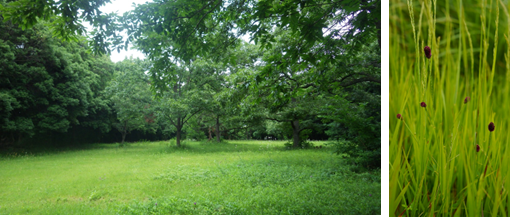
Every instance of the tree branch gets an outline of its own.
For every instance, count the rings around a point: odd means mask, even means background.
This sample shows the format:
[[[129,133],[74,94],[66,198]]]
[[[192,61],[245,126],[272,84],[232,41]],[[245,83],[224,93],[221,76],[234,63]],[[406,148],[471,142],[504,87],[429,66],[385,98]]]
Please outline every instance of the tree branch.
[[[265,119],[271,120],[279,122],[290,122],[293,120],[278,120],[280,119],[266,117]]]
[[[223,131],[222,129],[221,132],[226,132],[232,130],[245,129],[250,128],[254,126],[257,126],[255,125],[249,125],[251,126],[241,127],[226,129],[225,127]]]
[[[367,74],[364,73],[363,74],[367,76],[361,78],[350,80],[352,81],[342,81],[344,80],[348,77],[352,76],[352,74],[348,76],[341,79],[341,80],[336,79],[333,81],[340,82],[340,86],[345,87],[347,87],[361,82],[365,82],[367,81],[372,82],[381,83],[380,78]],[[362,73],[358,73],[358,74],[362,74]]]
[[[212,8],[212,9],[205,13],[203,15],[197,23],[194,29],[195,30],[196,30],[198,26],[207,15],[213,11],[215,7],[216,7],[220,4],[221,4],[222,1],[219,1],[218,4],[214,5]],[[211,5],[209,4],[205,6],[201,9],[202,11],[205,7]]]
[[[198,110],[193,113],[192,114],[192,115],[187,118],[189,119],[186,119],[183,123],[183,125],[187,123],[191,117],[192,117],[201,111],[201,109]]]
[[[306,129],[312,129],[312,127],[306,127],[304,128],[300,128],[298,132],[300,132]]]
[[[306,84],[298,88],[300,88],[305,89],[312,86],[315,88],[317,88],[317,84],[316,86],[315,83],[309,83],[307,84]]]
[[[170,116],[167,116],[167,120],[168,118],[172,124],[176,127],[177,127],[177,126]]]
[[[283,73],[282,71],[281,75],[282,75],[286,78],[290,80],[295,82],[296,83],[296,87],[299,87],[299,82],[295,79],[291,78],[287,73]]]

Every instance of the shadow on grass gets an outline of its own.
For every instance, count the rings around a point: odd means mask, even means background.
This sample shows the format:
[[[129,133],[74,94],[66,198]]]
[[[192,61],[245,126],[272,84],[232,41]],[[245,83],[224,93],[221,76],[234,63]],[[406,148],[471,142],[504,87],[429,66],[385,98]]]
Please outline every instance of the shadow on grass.
[[[68,152],[88,150],[102,149],[113,148],[119,148],[118,144],[114,143],[115,144],[85,144],[67,145],[49,146],[46,144],[37,144],[20,146],[12,147],[0,147],[0,157],[15,157],[28,155],[33,156],[41,156],[46,155],[57,154],[63,152]]]
[[[284,146],[285,141],[262,141],[248,140],[246,141],[227,141],[219,142],[197,141],[183,141],[182,146],[177,148],[168,141],[144,142],[128,142],[121,146],[121,143],[99,144],[84,144],[62,145],[49,145],[44,143],[13,147],[0,147],[0,158],[12,158],[26,156],[38,156],[56,154],[63,152],[67,152],[104,149],[122,149],[126,151],[149,153],[185,153],[188,155],[195,155],[218,153],[231,153],[248,152],[261,153],[271,151],[285,151],[290,152],[304,150],[314,150],[318,152],[330,151],[330,148],[324,146],[322,149],[290,149]]]
[[[253,152],[283,151],[291,152],[295,151],[308,150],[320,152],[332,152],[331,147],[327,146],[324,146],[320,149],[311,148],[303,149],[300,148],[296,149],[290,149],[284,146],[285,141],[254,141],[244,141],[210,142],[205,141],[193,142],[185,142],[183,146],[177,147],[166,142],[160,142],[167,145],[154,150],[155,152],[159,153],[163,152],[167,153],[171,153],[184,152],[192,154],[224,153]]]

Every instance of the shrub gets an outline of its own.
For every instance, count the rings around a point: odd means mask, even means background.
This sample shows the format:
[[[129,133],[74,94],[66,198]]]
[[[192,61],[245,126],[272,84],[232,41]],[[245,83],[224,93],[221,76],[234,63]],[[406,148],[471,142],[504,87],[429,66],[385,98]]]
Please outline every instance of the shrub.
[[[347,154],[344,156],[352,160],[350,161],[356,165],[360,165],[369,169],[376,168],[380,168],[381,158],[381,152],[380,148],[374,150],[370,150],[364,149],[359,146],[351,141],[342,140],[338,140],[337,142],[332,143],[336,148],[334,152],[338,154]]]

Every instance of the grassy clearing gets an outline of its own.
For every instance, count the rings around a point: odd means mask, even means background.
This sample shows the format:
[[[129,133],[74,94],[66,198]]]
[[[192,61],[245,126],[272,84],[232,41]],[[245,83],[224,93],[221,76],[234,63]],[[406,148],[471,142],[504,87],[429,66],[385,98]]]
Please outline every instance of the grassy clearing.
[[[508,129],[510,125],[508,114],[510,110],[510,25],[509,3],[497,0],[437,1],[424,0],[418,1],[392,0],[390,6],[390,129],[390,216],[509,216],[510,192],[510,154]],[[425,58],[424,46],[431,46],[431,59]],[[496,126],[492,133],[488,127],[492,121]],[[426,107],[421,107],[420,102],[426,102]],[[401,119],[396,118],[401,113]]]
[[[184,149],[170,147],[168,142],[133,143],[120,147],[113,144],[100,144],[88,149],[56,152],[34,155],[29,154],[4,156],[0,158],[0,214],[380,214],[380,172],[356,172],[360,169],[347,164],[345,160],[336,155],[331,154],[332,148],[301,150],[284,150],[284,142],[264,141],[229,141],[225,143],[204,143],[187,141]],[[324,146],[324,142],[316,142],[315,144]]]

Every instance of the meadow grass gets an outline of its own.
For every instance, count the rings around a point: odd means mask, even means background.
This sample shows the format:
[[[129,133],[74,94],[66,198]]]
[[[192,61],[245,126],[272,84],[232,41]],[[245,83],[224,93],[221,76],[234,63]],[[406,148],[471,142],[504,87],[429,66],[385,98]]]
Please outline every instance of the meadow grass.
[[[98,144],[88,146],[84,149],[69,150],[5,155],[0,158],[0,214],[380,214],[381,201],[380,194],[380,171],[359,172],[343,158],[331,152],[335,149],[327,146],[325,142],[314,142],[315,145],[323,145],[323,149],[308,149],[286,150],[282,141],[230,141],[222,143],[213,143],[185,141],[185,148],[176,148],[167,142],[151,142],[129,143],[121,148],[115,144]]]
[[[510,75],[510,25],[509,3],[497,0],[410,1],[392,0],[390,6],[390,90],[389,95],[390,135],[389,160],[390,216],[508,216],[510,205],[510,151],[509,147]],[[425,58],[424,46],[431,46],[431,59]],[[491,132],[488,127],[492,121],[495,125],[495,130]],[[420,102],[426,102],[426,107],[421,107]]]

